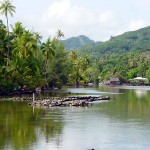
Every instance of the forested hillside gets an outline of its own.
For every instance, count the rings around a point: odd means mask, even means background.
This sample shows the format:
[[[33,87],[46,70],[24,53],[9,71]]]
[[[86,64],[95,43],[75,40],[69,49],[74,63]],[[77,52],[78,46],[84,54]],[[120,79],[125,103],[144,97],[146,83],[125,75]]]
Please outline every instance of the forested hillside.
[[[79,35],[81,36],[73,37],[69,38],[65,40],[62,40],[62,44],[63,43],[66,50],[77,49],[82,47],[83,46],[87,45],[91,45],[95,43],[94,41],[90,39],[86,36],[83,35]]]
[[[89,78],[89,81],[97,83],[109,80],[110,77],[116,77],[120,78],[122,82],[129,82],[131,78],[132,79],[138,76],[145,77],[149,79],[150,81],[150,27],[146,27],[136,31],[128,32],[125,33],[121,35],[115,37],[111,37],[109,41],[103,42],[98,42],[94,44],[89,46],[85,46],[75,51],[81,56],[82,55],[87,55],[90,61],[90,65],[87,71],[87,74]]]
[[[112,36],[109,41],[104,42],[100,42],[93,45],[87,46],[80,48],[77,52],[82,55],[83,54],[87,54],[90,58],[95,59],[96,57],[96,59],[100,57],[105,55],[114,56],[119,55],[133,51],[133,52],[137,52],[137,51],[150,49],[150,25],[149,27],[143,28],[139,30],[130,32],[127,32],[121,35],[114,37]]]

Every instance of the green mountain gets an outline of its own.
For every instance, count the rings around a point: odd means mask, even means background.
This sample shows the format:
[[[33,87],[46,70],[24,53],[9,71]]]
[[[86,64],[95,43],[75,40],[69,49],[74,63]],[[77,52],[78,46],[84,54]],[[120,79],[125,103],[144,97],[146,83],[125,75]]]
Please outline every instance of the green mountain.
[[[64,45],[66,50],[75,49],[81,48],[83,46],[87,45],[91,45],[95,43],[94,41],[90,39],[86,36],[82,35],[76,37],[72,37],[65,40],[62,40],[62,42]]]
[[[150,26],[134,31],[127,32],[121,35],[115,37],[111,37],[109,41],[103,42],[99,42],[89,46],[85,46],[77,50],[78,54],[87,54],[91,59],[95,58],[99,58],[101,56],[112,56],[121,55],[130,52],[137,52],[137,51],[150,49]]]

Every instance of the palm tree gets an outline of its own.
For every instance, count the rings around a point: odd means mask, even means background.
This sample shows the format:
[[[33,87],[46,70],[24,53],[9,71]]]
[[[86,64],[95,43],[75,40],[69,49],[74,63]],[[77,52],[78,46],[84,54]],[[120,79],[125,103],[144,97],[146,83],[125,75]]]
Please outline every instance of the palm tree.
[[[71,61],[72,67],[73,69],[71,74],[70,75],[70,79],[71,77],[74,81],[75,85],[75,87],[78,87],[79,85],[79,81],[82,77],[83,78],[85,72],[89,63],[89,61],[87,57],[88,56],[79,56],[75,53],[76,52],[72,50],[69,55],[70,63]]]
[[[46,61],[48,61],[48,59],[52,58],[52,57],[54,54],[54,45],[53,45],[51,40],[50,39],[49,37],[46,42],[47,43],[43,43],[42,46],[43,53]]]
[[[59,29],[58,29],[56,37],[57,37],[57,40],[60,40],[61,37],[64,37],[64,33]]]
[[[5,44],[6,42],[6,37],[7,35],[6,28],[2,21],[0,19],[0,68],[3,63],[4,65],[6,54],[5,48],[7,48],[5,46],[7,45]]]
[[[23,33],[25,30],[21,22],[16,22],[14,28],[11,24],[13,38],[16,39],[16,38],[20,38],[20,37]]]
[[[41,66],[39,61],[35,55],[37,50],[37,41],[35,38],[33,33],[27,30],[26,31],[19,21],[15,26],[13,29],[12,27],[13,31],[14,38],[12,41],[12,48],[13,48],[11,57],[11,61],[9,60],[8,59],[9,64],[10,65],[6,67],[10,69],[9,73],[10,72],[12,74],[12,78],[14,81],[15,79],[17,83],[22,86],[25,85],[30,88],[36,87],[37,85],[41,84],[42,80],[41,77],[41,73],[40,68]],[[22,80],[20,82],[20,78],[21,76]],[[17,76],[18,74],[18,78]]]
[[[55,53],[54,54],[55,44],[53,44],[53,40],[52,42],[50,38],[48,38],[46,42],[42,44],[41,49],[42,47],[43,56],[44,70],[43,69],[44,73],[45,80],[47,80],[48,72],[48,70],[49,60],[53,58],[51,57],[53,57]]]
[[[12,41],[13,51],[12,50],[13,54],[19,54],[19,55],[22,59],[26,59],[29,56],[34,56],[36,54],[37,46],[35,38],[34,38],[32,33],[29,32],[31,31],[24,31],[22,35],[14,40]]]
[[[8,41],[8,45],[7,58],[9,57],[9,28],[8,15],[9,13],[12,17],[13,15],[13,14],[15,11],[15,6],[13,6],[9,0],[5,0],[2,2],[0,2],[1,3],[0,8],[0,13],[6,17],[7,23],[7,27]],[[8,66],[8,63],[7,64]]]
[[[40,33],[36,32],[33,33],[34,35],[35,40],[36,38],[37,44],[38,45],[42,44],[41,43],[42,35],[41,37]]]
[[[34,32],[33,35],[36,41],[37,47],[36,54],[36,56],[39,60],[40,53],[40,49],[42,36],[37,32]]]

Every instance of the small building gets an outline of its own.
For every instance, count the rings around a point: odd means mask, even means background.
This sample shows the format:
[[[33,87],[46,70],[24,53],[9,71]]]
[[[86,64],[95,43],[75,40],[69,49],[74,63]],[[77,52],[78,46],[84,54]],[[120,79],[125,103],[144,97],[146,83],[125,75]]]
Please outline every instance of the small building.
[[[103,85],[110,85],[110,81],[108,80],[109,81],[105,81],[104,80]]]
[[[86,85],[90,86],[94,86],[94,83],[89,83]]]
[[[111,77],[110,80],[110,85],[120,85],[121,83],[119,78],[115,78]]]
[[[133,85],[145,85],[149,83],[149,80],[147,78],[139,77],[135,77],[137,78],[130,79],[130,83]]]
[[[147,81],[149,79],[141,77],[137,77],[132,80],[144,81]]]

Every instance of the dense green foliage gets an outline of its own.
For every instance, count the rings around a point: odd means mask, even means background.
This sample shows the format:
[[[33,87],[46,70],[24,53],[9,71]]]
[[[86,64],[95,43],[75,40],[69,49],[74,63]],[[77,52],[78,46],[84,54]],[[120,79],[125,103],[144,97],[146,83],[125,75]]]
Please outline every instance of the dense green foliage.
[[[130,50],[125,53],[117,52],[112,51],[112,54],[98,54],[94,56],[95,53],[91,53],[86,55],[79,55],[74,51],[70,51],[69,53],[65,50],[63,45],[60,41],[61,36],[57,34],[55,37],[46,39],[46,42],[41,43],[41,36],[37,32],[26,30],[20,22],[17,22],[14,27],[12,25],[12,31],[10,34],[10,50],[9,57],[7,57],[7,33],[5,25],[0,21],[0,30],[1,34],[0,39],[0,51],[1,55],[0,60],[0,93],[5,94],[17,91],[20,87],[23,88],[32,90],[38,87],[54,88],[55,87],[60,88],[64,85],[73,85],[77,86],[86,84],[90,82],[98,83],[107,80],[111,77],[118,77],[124,82],[128,82],[132,79],[138,76],[147,77],[150,81],[150,53],[147,46],[144,50]],[[146,32],[147,28],[146,29],[138,30]],[[140,47],[144,47],[141,43]],[[129,36],[128,33],[124,34]],[[137,48],[139,45],[137,43]]]
[[[108,77],[118,77],[124,82],[126,82],[138,76],[145,77],[149,79],[150,79],[150,74],[149,76],[150,68],[149,66],[150,62],[150,55],[147,55],[146,51],[145,53],[137,52],[139,53],[131,54],[126,54],[119,57],[115,56],[116,57],[105,57],[99,61],[99,71],[100,69],[99,77],[100,81],[106,80],[110,78]]]
[[[114,37],[111,36],[110,40],[105,42],[99,42],[90,44],[92,45],[87,45],[82,47],[79,44],[79,49],[76,49],[76,53],[80,56],[85,55],[85,53],[88,57],[90,61],[90,65],[85,71],[86,78],[86,82],[93,82],[97,84],[106,80],[109,80],[110,77],[118,77],[124,82],[129,82],[131,78],[132,79],[138,76],[145,77],[149,79],[150,79],[150,66],[149,68],[150,62],[149,60],[150,56],[150,27],[146,27],[139,30],[130,32],[127,32],[121,35]],[[67,44],[68,42],[72,43],[72,41],[66,40]],[[70,44],[70,49],[74,47]]]
[[[9,49],[10,47],[9,58],[7,52],[7,44],[8,46],[7,39],[8,35],[7,34],[5,25],[4,25],[1,20],[0,25],[0,34],[1,32],[0,41],[0,80],[0,94],[4,94],[11,93],[18,90],[23,89],[34,90],[36,87],[55,88],[55,87],[60,88],[64,85],[69,84],[74,84],[75,80],[72,76],[73,72],[77,69],[72,66],[75,61],[77,61],[70,57],[70,53],[69,55],[64,48],[63,43],[59,42],[62,35],[60,29],[55,37],[46,39],[46,42],[41,43],[41,36],[36,32],[27,30],[23,27],[22,23],[18,22],[12,27],[12,31],[10,34]],[[82,77],[83,72],[86,68],[85,64],[83,69],[83,65],[78,65],[78,73]],[[76,56],[76,59],[83,58]],[[84,60],[82,64],[84,64]]]
[[[94,44],[95,42],[87,37],[83,35],[80,35],[80,36],[68,38],[68,39],[60,41],[63,43],[66,50],[75,49],[77,49],[83,46],[88,45]]]
[[[80,84],[84,84],[87,80],[86,71],[88,67],[89,61],[86,55],[82,56],[84,57],[79,56],[73,51],[71,51],[69,55],[69,60],[71,64],[71,73],[69,75],[70,83],[73,83],[71,84],[75,83],[75,86],[78,87],[80,81]]]
[[[95,43],[94,45],[85,46],[77,50],[76,49],[77,54],[81,56],[85,54],[89,57],[91,67],[88,68],[87,73],[89,78],[88,81],[95,82],[95,83],[102,82],[109,79],[111,77],[118,77],[124,82],[129,82],[131,78],[132,79],[138,76],[145,77],[149,79],[150,79],[150,59],[149,61],[150,55],[150,27],[148,27],[135,31],[125,33],[119,36],[113,37],[108,41]]]
[[[90,82],[98,83],[107,80],[111,77],[119,77],[123,82],[127,82],[131,79],[138,76],[145,77],[150,80],[150,51],[149,53],[150,45],[150,26],[136,31],[130,32],[125,33],[119,36],[113,37],[107,42],[95,42],[84,36],[79,36],[76,38],[71,38],[67,40],[60,39],[65,35],[59,29],[56,36],[52,38],[48,38],[45,42],[41,42],[42,37],[36,32],[25,29],[21,22],[17,22],[12,28],[12,32],[9,33],[9,28],[7,24],[7,29],[1,20],[0,22],[0,94],[5,94],[14,92],[23,88],[33,90],[37,87],[54,88],[60,88],[64,85],[73,85],[77,86],[86,84]],[[71,48],[71,49],[75,47],[76,51],[65,51]],[[15,7],[10,4],[13,10],[8,13],[14,12]],[[77,48],[84,45],[88,45],[81,48],[77,50]],[[0,9],[3,10],[2,4]],[[63,42],[66,47],[64,49]],[[7,18],[7,22],[8,24],[8,15]]]
[[[125,33],[121,35],[115,37],[111,37],[109,41],[104,42],[100,42],[96,43],[93,45],[83,47],[77,51],[80,55],[86,53],[91,59],[95,59],[95,58],[99,59],[99,58],[104,56],[106,55],[113,56],[117,56],[133,51],[134,53],[138,51],[143,50],[149,49],[150,41],[150,27],[147,27],[136,31],[128,32]]]
[[[51,38],[48,38],[45,42],[41,42],[42,37],[36,32],[25,29],[21,22],[17,22],[14,26],[11,26],[13,32],[9,33],[8,14],[12,16],[15,11],[15,8],[9,0],[4,0],[0,6],[0,11],[2,15],[5,15],[7,22],[7,29],[1,20],[0,22],[0,94],[6,94],[10,93],[19,92],[23,89],[31,90],[34,91],[36,87],[53,88],[60,88],[64,85],[77,84],[76,86],[78,86],[77,82],[82,78],[83,82],[84,71],[86,70],[88,64],[88,60],[85,56],[81,57],[77,56],[74,52],[74,56],[77,58],[70,57],[71,55],[67,53],[61,41],[61,37],[64,37],[64,34],[59,29],[55,37]],[[94,43],[84,36],[79,36],[76,45],[85,45],[85,43]]]

